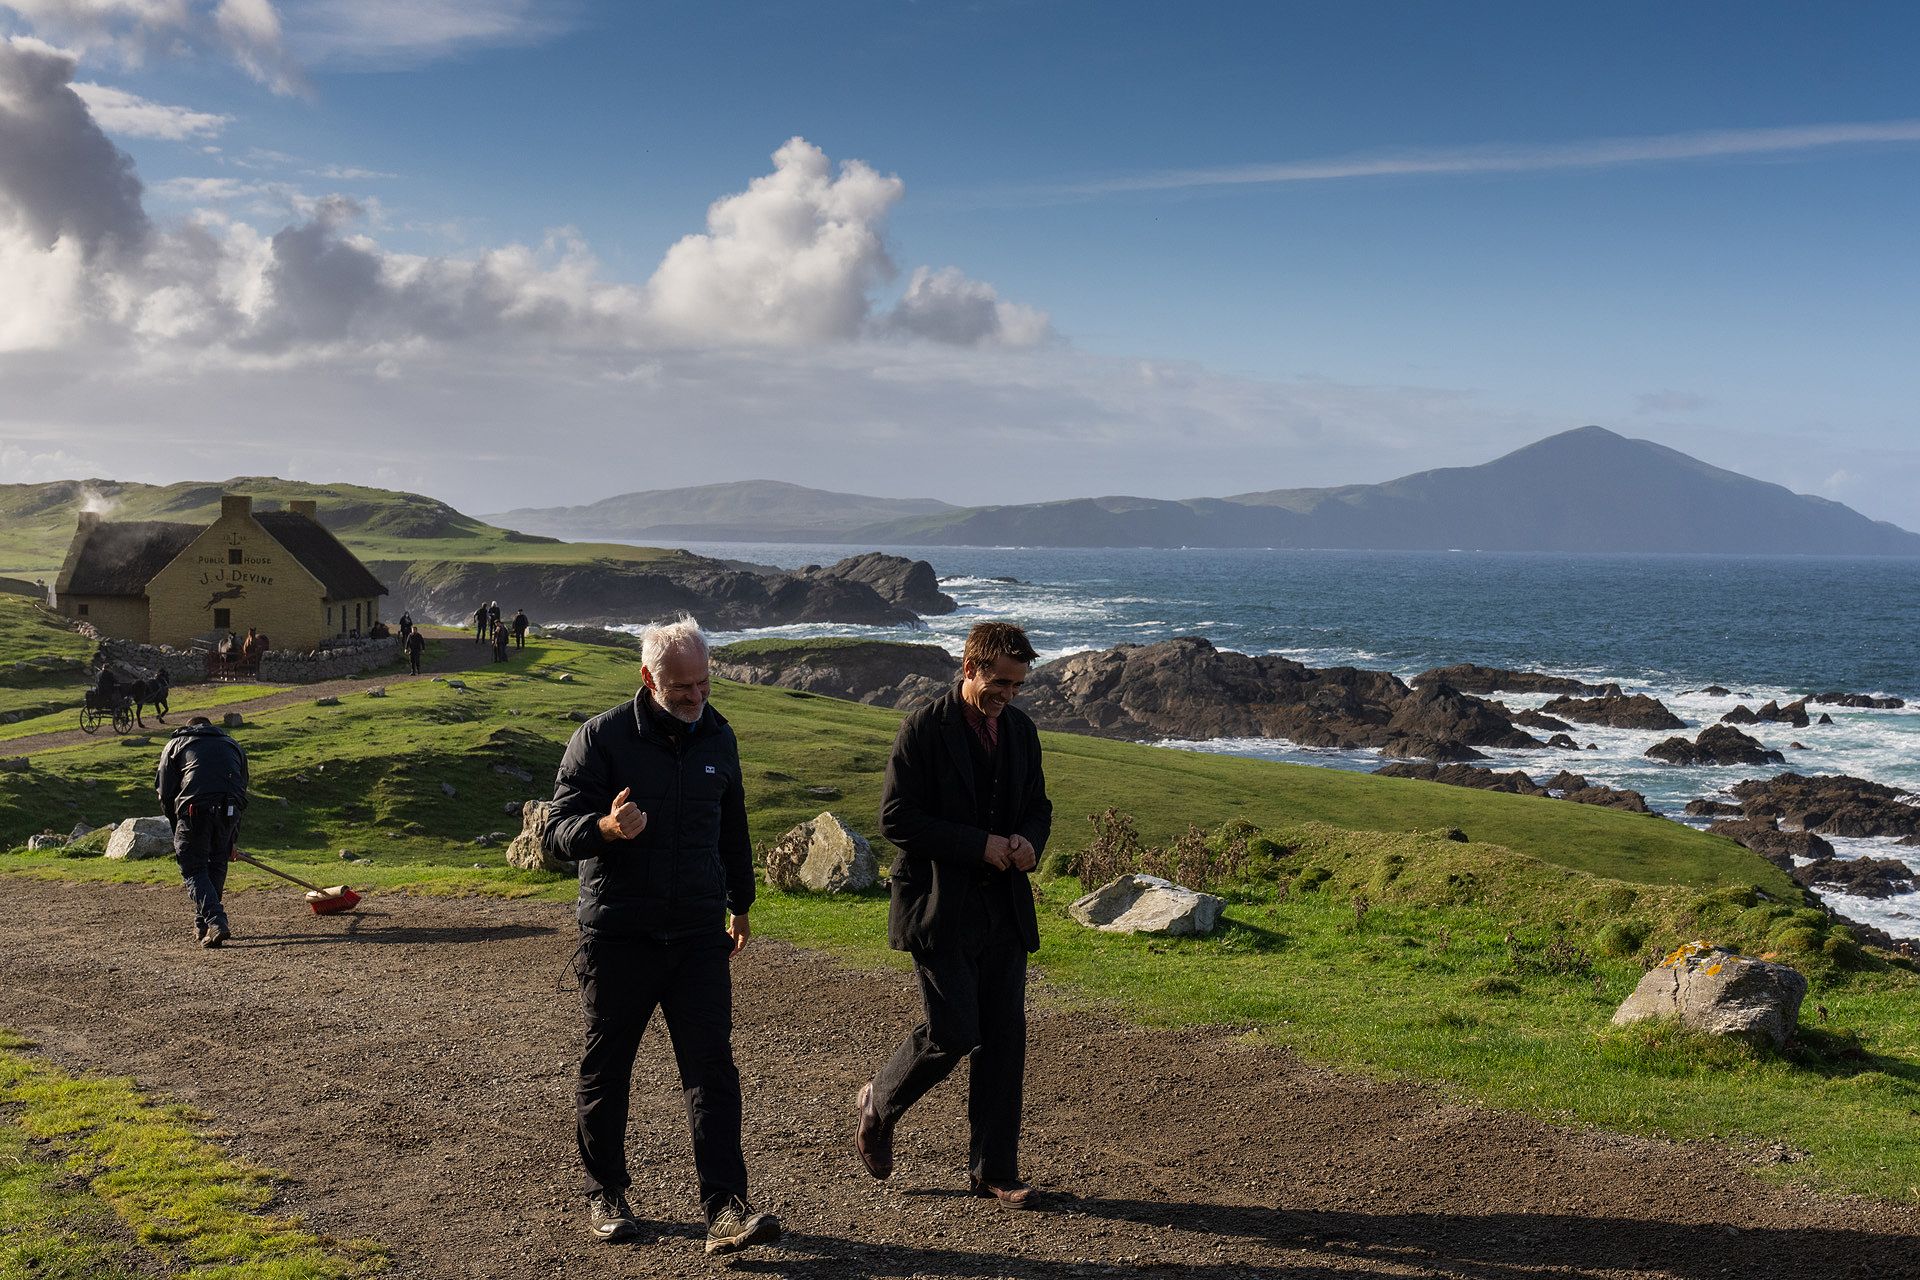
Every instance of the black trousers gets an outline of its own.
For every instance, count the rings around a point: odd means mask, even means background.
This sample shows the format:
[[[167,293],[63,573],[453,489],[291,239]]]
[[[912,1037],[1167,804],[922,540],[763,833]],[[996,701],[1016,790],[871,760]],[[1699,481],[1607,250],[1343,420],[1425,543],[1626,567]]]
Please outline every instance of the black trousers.
[[[173,835],[174,855],[195,910],[197,931],[217,923],[226,928],[228,921],[222,900],[232,850],[236,844],[239,821],[225,796],[208,799],[184,800],[177,805]]]
[[[579,1069],[576,1134],[589,1192],[622,1192],[630,1183],[625,1148],[632,1069],[643,1033],[656,1007],[663,1013],[684,1092],[702,1207],[709,1220],[734,1197],[746,1198],[748,1189],[741,1140],[741,1089],[731,1047],[731,936],[716,928],[713,934],[668,943],[585,936],[575,961],[587,1022],[586,1043]]]
[[[873,1103],[882,1122],[890,1127],[916,1102],[949,1075],[963,1058],[969,1060],[969,1172],[976,1181],[1018,1181],[1018,1149],[1026,1048],[1025,991],[1027,952],[1004,904],[988,905],[983,896],[975,905],[982,924],[958,946],[914,956],[925,1015],[874,1078]]]

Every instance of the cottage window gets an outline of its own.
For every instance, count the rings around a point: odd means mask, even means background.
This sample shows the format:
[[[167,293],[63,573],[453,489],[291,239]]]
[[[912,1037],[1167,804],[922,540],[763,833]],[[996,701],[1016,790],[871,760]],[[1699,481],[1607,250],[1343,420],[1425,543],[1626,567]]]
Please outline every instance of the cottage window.
[[[240,565],[242,562],[242,551],[238,548],[230,548],[227,553],[228,564],[233,565]]]
[[[214,609],[213,626],[218,630],[231,630],[231,617],[229,609]]]
[[[328,605],[326,612],[326,626],[331,629],[333,622],[333,610],[331,605]]]
[[[78,605],[77,610],[78,616],[88,616],[89,610],[89,605],[83,603]]]

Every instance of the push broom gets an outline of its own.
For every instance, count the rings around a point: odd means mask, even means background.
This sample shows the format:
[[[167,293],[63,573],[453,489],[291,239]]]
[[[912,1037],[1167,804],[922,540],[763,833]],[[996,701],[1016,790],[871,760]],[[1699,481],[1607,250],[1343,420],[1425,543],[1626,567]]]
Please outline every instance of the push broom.
[[[272,866],[259,859],[236,848],[233,852],[233,857],[306,889],[305,898],[314,914],[334,914],[352,909],[361,899],[360,895],[344,885],[320,888]]]

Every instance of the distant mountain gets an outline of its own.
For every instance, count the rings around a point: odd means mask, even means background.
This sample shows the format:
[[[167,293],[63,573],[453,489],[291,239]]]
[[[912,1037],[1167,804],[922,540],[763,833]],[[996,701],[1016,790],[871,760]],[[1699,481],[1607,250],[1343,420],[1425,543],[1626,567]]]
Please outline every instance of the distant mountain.
[[[623,494],[584,506],[515,510],[482,518],[526,532],[569,538],[734,540],[738,541],[838,541],[846,531],[867,524],[941,516],[962,509],[931,499],[891,499],[817,490],[785,482],[757,480]]]
[[[1669,448],[1590,425],[1545,439],[1479,466],[1430,470],[1380,484],[1246,493],[1227,499],[1158,500],[1122,497],[969,509],[854,528],[843,540],[873,545],[1219,546],[1380,549],[1461,549],[1489,551],[1920,555],[1920,535],[1862,515],[1845,506],[1717,468]]]

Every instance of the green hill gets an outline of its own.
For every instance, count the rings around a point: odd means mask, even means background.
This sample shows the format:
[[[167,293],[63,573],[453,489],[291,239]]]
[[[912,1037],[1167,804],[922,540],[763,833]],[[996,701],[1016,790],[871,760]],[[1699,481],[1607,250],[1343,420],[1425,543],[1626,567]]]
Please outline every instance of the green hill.
[[[1056,829],[1039,880],[1047,989],[1158,1024],[1227,1023],[1327,1061],[1437,1081],[1485,1102],[1622,1129],[1784,1148],[1798,1154],[1779,1173],[1920,1202],[1920,986],[1908,964],[1863,952],[1777,870],[1729,841],[1656,818],[1546,800],[1049,733],[1045,738]],[[572,897],[570,879],[512,869],[476,836],[519,829],[504,805],[545,795],[574,718],[629,697],[639,675],[632,651],[536,639],[506,667],[469,674],[465,691],[438,681],[390,685],[386,696],[265,712],[238,732],[254,760],[256,791],[243,842],[312,880],[370,889]],[[714,699],[740,732],[756,844],[827,807],[871,833],[896,712],[791,691],[718,682]],[[1790,960],[1814,983],[1797,1040],[1784,1055],[1764,1055],[1655,1026],[1613,1032],[1607,1017],[1660,951],[1696,937]],[[1,873],[178,883],[171,862],[105,863],[97,835],[79,849],[26,854],[27,835],[150,812],[154,752],[101,739],[33,755],[29,769],[0,773]],[[1127,864],[1203,878],[1229,901],[1223,929],[1205,939],[1141,939],[1099,934],[1070,923],[1064,911],[1082,884]],[[884,896],[808,897],[762,889],[755,929],[871,964],[901,964],[884,946]],[[0,596],[8,628],[42,625],[25,599]],[[243,866],[236,888],[280,889]]]
[[[236,477],[220,482],[189,481],[163,486],[95,479],[0,486],[0,573],[35,575],[51,580],[64,556],[82,509],[97,509],[109,520],[160,520],[210,523],[218,514],[222,494],[250,494],[260,509],[276,509],[297,498],[317,501],[318,519],[363,559],[578,564],[599,560],[646,563],[683,560],[686,553],[611,544],[563,542],[490,525],[424,495],[348,484],[318,484],[267,477]]]

